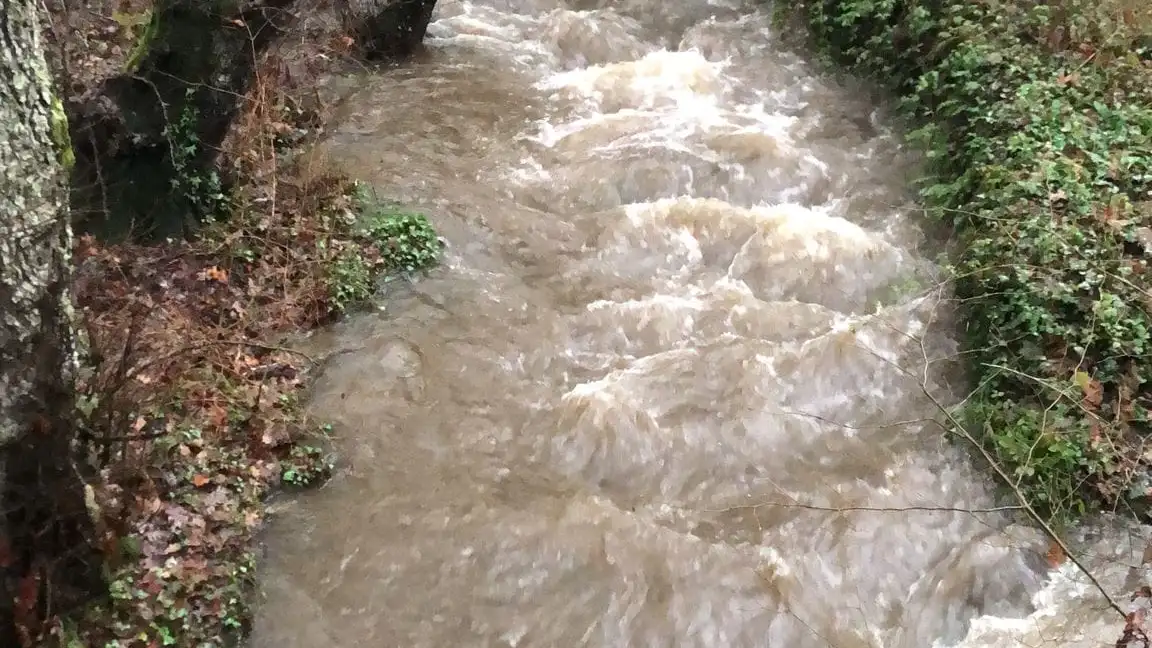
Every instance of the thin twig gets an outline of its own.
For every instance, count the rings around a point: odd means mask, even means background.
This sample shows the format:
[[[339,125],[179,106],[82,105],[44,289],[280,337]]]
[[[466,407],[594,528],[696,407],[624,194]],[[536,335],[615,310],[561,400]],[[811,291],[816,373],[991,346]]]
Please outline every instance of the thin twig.
[[[1024,510],[1024,506],[1014,505],[980,508],[917,505],[893,507],[853,506],[825,506],[794,502],[758,502],[753,504],[737,505],[723,509],[703,509],[707,512],[728,512],[742,509],[763,507],[794,508],[809,510],[829,512],[936,512],[978,514],[988,514]]]
[[[930,402],[947,420],[947,425],[937,421],[942,429],[967,441],[989,465],[1003,483],[1008,486],[1014,497],[1020,504],[1020,508],[1038,525],[1043,532],[1063,553],[1067,558],[1089,581],[1116,613],[1126,620],[1128,615],[1095,576],[1070,548],[1064,540],[1036,510],[1017,484],[1013,481],[1002,466],[991,454],[986,447],[971,435],[966,428],[946,406],[929,390],[927,385],[911,372],[870,349],[858,344],[856,346],[916,381],[922,393]]]
[[[135,376],[147,368],[183,355],[215,346],[230,346],[249,347],[274,352],[283,352],[304,358],[311,365],[315,365],[319,362],[311,356],[303,352],[289,348],[275,345],[271,345],[241,340],[215,340],[186,346],[134,368],[130,375]]]
[[[861,426],[840,422],[818,415],[806,412],[789,410],[782,410],[782,414],[815,420],[842,428],[848,430],[858,431],[875,430],[880,430],[924,423],[935,422],[930,418],[921,418],[904,420],[881,424]]]

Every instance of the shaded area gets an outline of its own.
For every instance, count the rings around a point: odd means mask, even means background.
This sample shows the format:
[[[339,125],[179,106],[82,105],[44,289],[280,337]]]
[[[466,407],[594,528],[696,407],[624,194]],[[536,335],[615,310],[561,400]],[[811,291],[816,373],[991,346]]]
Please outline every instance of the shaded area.
[[[93,592],[103,592],[105,588],[101,577],[99,549],[93,545],[94,525],[85,506],[84,478],[74,460],[73,445],[77,435],[76,423],[69,415],[75,405],[71,385],[53,383],[38,386],[36,392],[43,402],[29,403],[28,434],[17,443],[4,448],[2,454],[4,483],[0,498],[5,533],[0,538],[0,567],[6,582],[1,591],[13,597],[0,606],[0,645],[9,646],[31,645],[29,641],[49,616],[68,613],[85,602]]]
[[[424,38],[436,4],[436,0],[338,0],[345,29],[355,37],[365,56],[371,60],[382,60],[411,54]]]
[[[123,53],[122,69],[96,82],[66,102],[76,160],[72,175],[73,203],[80,228],[105,237],[159,239],[192,233],[203,220],[226,216],[236,180],[236,169],[221,166],[220,152],[225,137],[245,100],[257,80],[257,62],[287,34],[318,41],[295,46],[303,49],[324,47],[337,27],[327,4],[310,0],[159,0],[154,6],[138,11],[131,50]],[[436,2],[383,2],[338,3],[345,29],[356,36],[366,57],[392,61],[412,53],[423,37]],[[305,20],[309,25],[324,24],[324,29],[293,31]]]
[[[254,78],[256,62],[269,45],[292,25],[295,0],[275,0],[271,2],[162,0],[151,9],[149,25],[144,33],[146,52],[137,65],[130,59],[124,65],[134,68],[107,79],[66,103],[77,162],[72,172],[73,206],[83,217],[79,227],[112,237],[137,236],[162,238],[191,232],[202,218],[221,215],[231,178],[216,165],[220,146]]]

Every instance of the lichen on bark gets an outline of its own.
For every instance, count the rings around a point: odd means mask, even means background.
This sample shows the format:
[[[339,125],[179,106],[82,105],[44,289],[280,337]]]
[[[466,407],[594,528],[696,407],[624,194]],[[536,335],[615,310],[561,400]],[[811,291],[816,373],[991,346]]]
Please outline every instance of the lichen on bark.
[[[59,159],[63,170],[70,171],[75,163],[75,157],[71,142],[67,116],[63,101],[59,97],[54,95],[52,103],[52,132],[53,140],[59,155]]]
[[[0,149],[0,211],[0,314],[0,446],[19,437],[27,422],[19,411],[45,379],[65,378],[70,374],[71,340],[69,321],[46,321],[67,313],[67,283],[71,238],[66,211],[66,178],[53,132],[57,118],[51,78],[44,54],[36,3],[31,0],[0,0],[3,42],[0,48],[0,140],[5,143]],[[63,343],[63,348],[45,348],[48,341]]]

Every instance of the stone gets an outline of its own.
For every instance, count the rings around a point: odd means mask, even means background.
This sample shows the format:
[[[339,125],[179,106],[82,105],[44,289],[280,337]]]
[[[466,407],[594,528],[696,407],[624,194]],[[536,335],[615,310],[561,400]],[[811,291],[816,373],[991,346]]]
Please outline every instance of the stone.
[[[371,59],[392,59],[407,56],[413,53],[423,40],[432,17],[436,0],[338,0],[338,8],[344,29],[355,39],[365,57]]]

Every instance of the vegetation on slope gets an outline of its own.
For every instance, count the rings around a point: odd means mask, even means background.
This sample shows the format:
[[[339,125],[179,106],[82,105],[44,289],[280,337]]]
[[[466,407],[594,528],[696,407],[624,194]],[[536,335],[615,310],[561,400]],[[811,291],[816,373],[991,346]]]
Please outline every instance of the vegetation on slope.
[[[898,95],[903,112],[919,127],[911,135],[926,151],[930,171],[921,191],[935,217],[953,226],[962,245],[955,262],[956,290],[966,318],[966,347],[975,389],[963,412],[965,421],[1040,512],[1064,522],[1094,507],[1133,507],[1149,500],[1151,455],[1144,449],[1151,430],[1152,293],[1147,288],[1152,235],[1152,5],[1134,0],[935,0],[804,0],[777,6],[777,19],[802,21],[818,50],[837,64],[880,81]]]
[[[23,575],[16,602],[18,631],[24,646],[104,647],[241,645],[250,622],[257,535],[263,523],[266,497],[277,489],[312,486],[327,478],[335,466],[324,424],[308,420],[301,400],[304,387],[323,361],[289,349],[291,337],[328,323],[371,299],[378,281],[423,270],[437,264],[443,246],[425,216],[383,202],[303,146],[320,127],[322,108],[299,108],[315,92],[305,76],[287,74],[275,52],[258,60],[252,84],[223,143],[203,140],[194,105],[173,111],[163,129],[173,171],[170,204],[189,208],[190,213],[150,213],[162,231],[188,232],[189,236],[158,241],[153,232],[132,231],[111,241],[87,233],[76,240],[74,290],[83,351],[78,382],[78,450],[88,486],[88,512],[95,522],[108,591],[80,609],[61,609],[39,570]],[[145,36],[105,29],[98,23],[56,30],[63,49],[61,70],[82,76],[79,87],[97,88],[140,55],[123,40]],[[88,39],[117,38],[112,46],[87,48]],[[71,15],[62,10],[52,18],[62,25]],[[148,0],[140,0],[139,16],[147,15]],[[91,214],[74,214],[74,221],[92,220]],[[119,206],[106,201],[105,210],[114,214]],[[0,561],[8,550],[0,541]]]
[[[103,467],[93,493],[111,594],[68,620],[51,620],[50,631],[63,646],[222,646],[239,644],[249,625],[256,559],[254,537],[264,522],[264,500],[275,489],[308,487],[324,481],[335,467],[324,425],[307,419],[300,396],[321,361],[284,347],[282,339],[326,323],[371,298],[378,278],[424,269],[437,261],[441,245],[424,216],[371,202],[356,185],[334,172],[311,176],[303,166],[280,169],[277,201],[259,200],[271,187],[265,182],[249,182],[231,205],[232,211],[191,240],[148,245],[125,243],[103,246],[88,235],[79,242],[77,300],[89,343],[86,371],[80,384],[82,415],[92,449],[91,463]]]

